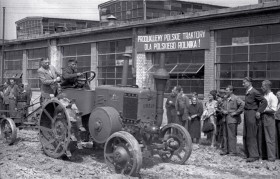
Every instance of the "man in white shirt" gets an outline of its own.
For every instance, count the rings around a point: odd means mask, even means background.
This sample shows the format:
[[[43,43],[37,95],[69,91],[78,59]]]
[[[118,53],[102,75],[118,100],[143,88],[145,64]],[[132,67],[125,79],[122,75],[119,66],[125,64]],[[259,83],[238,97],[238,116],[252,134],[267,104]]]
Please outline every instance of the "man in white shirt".
[[[264,80],[262,83],[262,87],[261,87],[264,93],[264,97],[267,101],[268,104],[263,113],[260,128],[263,129],[258,132],[260,132],[259,139],[260,149],[260,154],[263,159],[268,159],[268,161],[270,161],[274,162],[276,158],[276,147],[275,143],[276,141],[275,139],[276,135],[275,118],[275,114],[277,110],[278,100],[276,96],[271,91],[271,87],[272,83],[268,80]]]

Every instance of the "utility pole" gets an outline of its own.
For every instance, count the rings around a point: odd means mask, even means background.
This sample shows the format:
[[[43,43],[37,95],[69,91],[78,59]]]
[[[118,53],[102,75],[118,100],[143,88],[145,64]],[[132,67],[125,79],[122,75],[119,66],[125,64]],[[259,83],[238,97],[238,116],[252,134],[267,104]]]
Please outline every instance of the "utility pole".
[[[1,66],[1,83],[5,82],[4,81],[4,54],[5,38],[5,7],[3,7],[3,24],[2,28],[3,26],[2,37],[2,49],[1,47],[2,51],[2,55]]]

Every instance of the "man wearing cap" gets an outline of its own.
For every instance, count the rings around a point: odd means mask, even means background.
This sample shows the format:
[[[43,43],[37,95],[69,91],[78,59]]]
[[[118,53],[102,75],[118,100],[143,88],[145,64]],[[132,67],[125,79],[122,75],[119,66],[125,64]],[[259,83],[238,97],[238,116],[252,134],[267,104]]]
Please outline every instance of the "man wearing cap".
[[[264,80],[262,83],[262,87],[261,87],[264,93],[264,97],[267,101],[268,104],[263,113],[261,117],[260,130],[259,140],[260,154],[263,160],[264,159],[268,159],[268,161],[274,162],[276,158],[276,150],[275,139],[276,135],[275,120],[275,114],[277,110],[278,100],[271,90],[271,87],[272,83],[268,80]]]
[[[229,154],[230,155],[236,155],[237,133],[237,127],[240,122],[241,122],[241,117],[240,115],[243,111],[245,103],[238,97],[232,93],[234,89],[232,85],[228,85],[226,89],[226,94],[225,99],[222,106],[222,113],[224,116],[225,121],[223,127],[224,125],[223,135],[225,144],[222,152],[221,155],[225,155]]]
[[[67,67],[63,70],[62,77],[62,81],[61,86],[65,88],[66,87],[76,87],[77,85],[77,78],[82,75],[82,73],[78,73],[77,70],[77,61],[73,58],[68,60],[68,67]]]
[[[43,102],[48,99],[50,99],[52,95],[55,96],[57,95],[58,91],[57,91],[59,87],[58,82],[60,82],[60,76],[61,76],[60,72],[58,72],[54,66],[50,65],[50,62],[48,58],[41,58],[41,66],[38,70],[38,75],[41,82],[41,102]]]
[[[243,141],[245,154],[246,156],[246,162],[253,162],[259,159],[260,156],[258,148],[258,142],[257,138],[258,132],[258,127],[260,119],[260,114],[263,113],[267,105],[267,101],[266,100],[252,85],[252,79],[249,77],[245,77],[243,80],[243,85],[246,89],[244,115]]]

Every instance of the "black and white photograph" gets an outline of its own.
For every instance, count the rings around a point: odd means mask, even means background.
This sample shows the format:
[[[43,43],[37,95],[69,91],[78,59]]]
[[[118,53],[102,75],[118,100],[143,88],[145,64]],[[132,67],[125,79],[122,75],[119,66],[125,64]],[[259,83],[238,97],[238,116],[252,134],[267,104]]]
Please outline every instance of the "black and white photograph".
[[[280,0],[86,0],[0,0],[0,179],[182,179],[280,179]]]

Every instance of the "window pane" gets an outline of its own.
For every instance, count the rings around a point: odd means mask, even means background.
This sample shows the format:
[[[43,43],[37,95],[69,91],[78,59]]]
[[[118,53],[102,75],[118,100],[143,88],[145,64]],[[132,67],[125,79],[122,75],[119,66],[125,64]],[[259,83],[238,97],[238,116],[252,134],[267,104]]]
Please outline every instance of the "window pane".
[[[266,70],[266,63],[253,63],[249,65],[250,67],[250,71],[262,70]]]
[[[272,45],[268,45],[268,48],[270,52],[280,52],[280,44],[270,44]]]
[[[256,54],[251,54],[250,57],[250,61],[267,61],[267,54],[265,53],[258,53]]]
[[[108,49],[109,45],[109,42],[99,42],[98,45],[98,53],[100,54],[104,54],[109,52],[109,47]]]
[[[77,57],[77,67],[80,68],[85,67],[89,67],[90,69],[91,63],[91,57],[89,56],[80,56],[82,57]]]
[[[77,55],[90,55],[91,53],[91,44],[81,44],[77,45]]]
[[[106,61],[106,65],[109,66],[115,66],[116,56],[115,54],[111,55],[107,55]]]
[[[267,62],[267,70],[279,70],[280,68],[280,62]]]
[[[248,37],[248,36],[249,31],[248,28],[235,28],[237,29],[233,29],[232,32],[232,36],[235,37]]]
[[[247,76],[247,71],[232,71],[232,78],[243,78]]]
[[[68,46],[64,46],[63,49],[63,56],[76,56],[76,45],[72,45]]]
[[[280,52],[272,52],[274,53],[270,53],[268,57],[268,60],[273,61],[280,61],[280,57],[279,59],[280,55]]]
[[[223,47],[221,48],[217,48],[217,54],[219,55],[222,54],[220,55],[227,54],[231,54],[232,52],[232,47]]]
[[[233,55],[232,58],[232,62],[247,62],[248,60],[248,54],[236,54],[238,55]]]
[[[244,70],[247,71],[248,67],[247,69],[247,63],[240,63],[236,64],[232,64],[232,69],[233,71],[237,71],[242,70],[240,71]]]
[[[265,79],[266,77],[266,71],[250,71],[249,73],[251,77],[256,78],[260,78]]]
[[[230,63],[231,61],[231,57],[233,56],[229,55],[219,55],[221,56],[217,56],[217,62],[220,63]]]
[[[248,54],[248,46],[238,46],[236,47],[232,47],[234,55],[235,54]]]

